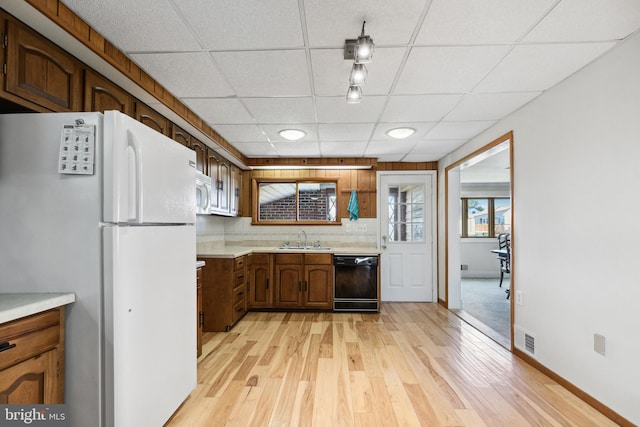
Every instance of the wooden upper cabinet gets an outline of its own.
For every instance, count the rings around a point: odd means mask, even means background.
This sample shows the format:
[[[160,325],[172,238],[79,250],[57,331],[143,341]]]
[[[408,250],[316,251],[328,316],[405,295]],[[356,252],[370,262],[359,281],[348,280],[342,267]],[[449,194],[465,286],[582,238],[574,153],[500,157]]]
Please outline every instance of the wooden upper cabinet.
[[[157,131],[167,136],[171,136],[170,122],[163,116],[155,111],[144,104],[140,102],[136,102],[136,109],[135,118],[139,121]]]
[[[58,47],[27,27],[14,21],[7,21],[6,76],[6,91],[19,97],[55,112],[69,112],[82,110],[82,73],[83,69],[81,63]]]
[[[84,96],[84,111],[101,112],[109,110],[117,110],[132,117],[133,107],[133,99],[128,93],[105,78],[87,69],[85,73]]]
[[[207,156],[207,146],[191,136],[190,143],[190,148],[194,150],[196,155],[196,169],[206,175],[209,171],[208,167]]]
[[[184,146],[190,148],[191,148],[191,135],[179,127],[174,124],[173,128],[172,139]]]

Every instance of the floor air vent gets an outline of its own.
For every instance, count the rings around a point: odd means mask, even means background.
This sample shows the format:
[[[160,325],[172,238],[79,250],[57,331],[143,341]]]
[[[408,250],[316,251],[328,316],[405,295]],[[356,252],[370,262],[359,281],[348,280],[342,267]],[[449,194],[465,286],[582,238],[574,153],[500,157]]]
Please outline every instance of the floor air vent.
[[[514,325],[514,335],[515,347],[516,347],[531,356],[536,358],[536,336],[528,331],[517,325]]]

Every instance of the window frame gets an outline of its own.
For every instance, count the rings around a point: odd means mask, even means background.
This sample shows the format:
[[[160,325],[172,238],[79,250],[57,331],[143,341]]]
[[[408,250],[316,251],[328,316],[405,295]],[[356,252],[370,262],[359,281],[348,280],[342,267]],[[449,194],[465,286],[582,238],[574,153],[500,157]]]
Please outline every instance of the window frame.
[[[252,206],[252,225],[341,225],[340,211],[339,182],[339,178],[315,177],[307,178],[252,178],[252,190],[251,194]],[[336,196],[336,217],[335,221],[307,220],[299,220],[299,184],[306,183],[319,183],[324,184],[331,183],[335,184]],[[272,184],[276,183],[289,184],[295,184],[296,189],[295,198],[295,216],[296,220],[289,220],[265,221],[259,219],[259,188],[262,183]]]
[[[498,236],[495,232],[495,200],[504,199],[509,200],[511,205],[511,197],[504,196],[494,197],[473,196],[469,197],[460,197],[461,217],[461,223],[460,238],[467,238],[478,239],[495,238]],[[488,236],[473,236],[469,235],[468,224],[468,200],[487,200],[488,208],[487,206],[488,213],[487,217],[488,227]]]

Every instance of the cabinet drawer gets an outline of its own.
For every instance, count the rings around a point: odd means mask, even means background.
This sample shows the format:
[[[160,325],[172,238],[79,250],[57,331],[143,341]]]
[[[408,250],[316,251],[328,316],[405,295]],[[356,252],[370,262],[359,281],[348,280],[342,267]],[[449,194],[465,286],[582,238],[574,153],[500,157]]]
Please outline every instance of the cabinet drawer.
[[[240,301],[233,306],[232,315],[232,323],[235,323],[234,324],[246,313],[244,300]]]
[[[290,254],[275,254],[275,264],[281,264],[302,265],[303,263],[303,258],[304,254],[300,253],[294,253]]]
[[[19,361],[41,353],[48,349],[55,347],[60,341],[59,311],[54,310],[3,324],[0,328],[0,342],[7,342],[11,345],[16,345],[4,351],[0,352],[0,369],[11,365]]]
[[[241,285],[245,283],[245,272],[243,268],[242,270],[240,270],[234,271],[233,286],[234,288]]]
[[[271,256],[267,253],[255,253],[253,254],[252,263],[253,265],[258,264],[267,264],[269,261],[269,256]]]
[[[333,264],[333,254],[325,254],[311,253],[309,254],[304,254],[305,264]]]
[[[246,292],[246,287],[243,282],[243,284],[234,288],[232,294],[232,304],[235,305],[239,302],[244,301]]]
[[[243,257],[238,257],[234,259],[234,270],[238,270],[244,268],[244,267],[246,263],[246,256],[241,256]]]

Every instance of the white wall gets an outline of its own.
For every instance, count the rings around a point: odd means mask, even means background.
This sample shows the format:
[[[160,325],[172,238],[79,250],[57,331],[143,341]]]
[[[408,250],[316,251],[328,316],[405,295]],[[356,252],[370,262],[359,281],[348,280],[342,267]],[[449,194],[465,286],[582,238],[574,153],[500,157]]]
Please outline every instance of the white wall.
[[[460,242],[460,263],[467,266],[468,270],[461,270],[461,278],[499,278],[500,274],[500,263],[496,255],[490,251],[498,248],[497,238],[463,238]]]
[[[640,424],[640,308],[640,279],[636,270],[640,255],[640,229],[635,226],[640,206],[640,34],[636,35],[439,162],[441,181],[446,166],[511,130],[514,134],[514,215],[513,246],[515,288],[524,292],[524,305],[515,305],[515,324],[535,334],[538,361],[634,423]],[[593,347],[593,333],[606,336],[606,356],[595,353]],[[441,250],[440,259],[441,267],[445,255]]]

